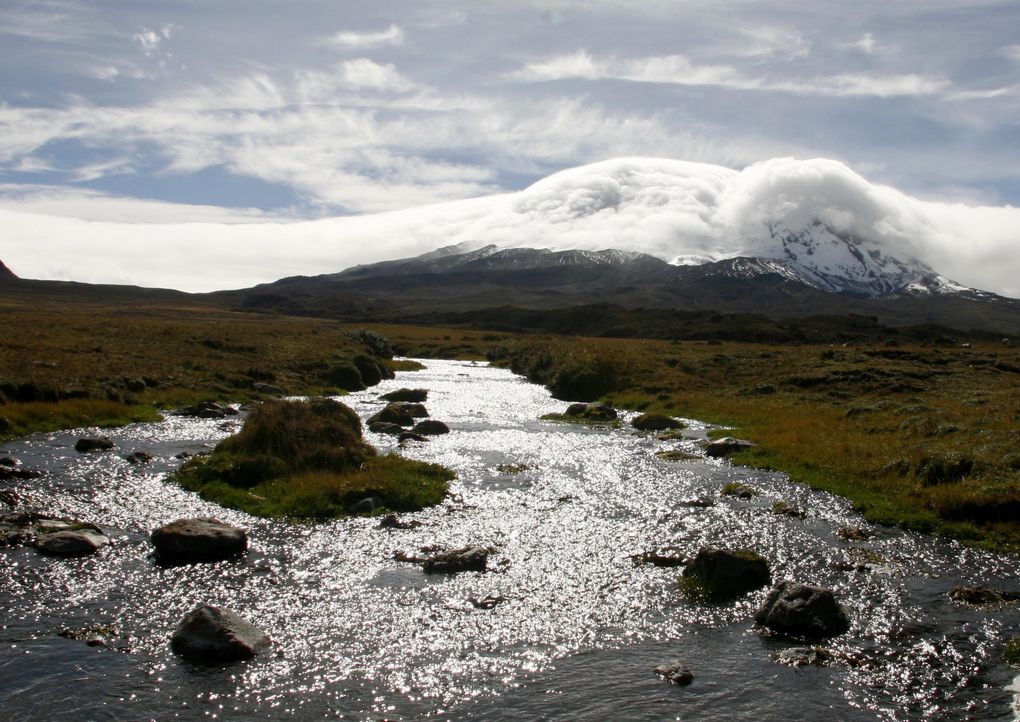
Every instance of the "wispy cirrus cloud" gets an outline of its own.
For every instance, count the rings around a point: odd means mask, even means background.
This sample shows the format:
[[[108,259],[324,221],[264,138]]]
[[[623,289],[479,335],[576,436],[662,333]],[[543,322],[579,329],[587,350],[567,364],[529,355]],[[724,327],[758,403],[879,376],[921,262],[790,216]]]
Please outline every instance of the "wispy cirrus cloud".
[[[595,58],[585,51],[572,53],[529,63],[508,77],[527,82],[538,82],[573,79],[596,80],[604,79],[691,86],[712,86],[735,90],[747,90],[830,96],[868,96],[883,97],[936,95],[949,89],[951,85],[947,80],[912,74],[883,75],[857,74],[841,74],[807,77],[800,79],[776,78],[765,75],[749,75],[736,66],[717,64],[699,64],[682,55],[653,56],[629,59]]]

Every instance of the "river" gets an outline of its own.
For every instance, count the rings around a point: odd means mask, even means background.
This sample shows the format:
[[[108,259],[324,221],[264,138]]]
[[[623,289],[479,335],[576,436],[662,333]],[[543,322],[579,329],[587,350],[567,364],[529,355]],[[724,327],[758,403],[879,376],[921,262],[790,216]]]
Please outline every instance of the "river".
[[[377,395],[402,386],[427,388],[430,415],[449,424],[453,433],[405,448],[407,456],[448,465],[459,473],[446,503],[402,518],[422,522],[415,529],[380,529],[376,518],[352,518],[313,526],[258,519],[210,504],[164,481],[180,453],[204,450],[237,429],[239,422],[176,417],[112,430],[117,452],[80,455],[71,447],[87,429],[38,435],[1,445],[2,451],[46,472],[41,479],[8,482],[34,509],[97,523],[116,543],[85,559],[52,559],[23,547],[0,550],[0,720],[332,719],[341,720],[914,720],[1013,719],[1012,671],[997,660],[1004,640],[1020,630],[1018,605],[989,610],[962,605],[947,596],[957,583],[1017,588],[1017,558],[969,549],[957,543],[868,524],[843,499],[791,483],[783,476],[713,460],[663,461],[654,452],[669,449],[695,450],[707,427],[692,420],[685,441],[664,441],[629,428],[593,428],[539,420],[540,415],[565,408],[542,388],[504,370],[466,362],[425,360],[427,368],[344,398],[364,419],[382,407]],[[775,577],[832,587],[851,615],[851,630],[824,645],[841,658],[828,666],[788,667],[773,658],[792,643],[761,636],[751,626],[765,589],[730,605],[706,606],[688,601],[677,586],[678,569],[635,564],[632,555],[668,545],[690,556],[705,545],[753,548],[769,560]],[[168,640],[182,616],[202,601],[227,606],[270,633],[275,647],[253,661],[204,670],[182,662],[169,649]],[[165,568],[153,563],[148,535],[157,525],[188,516],[215,516],[249,530],[250,550],[241,560]],[[394,552],[471,544],[491,546],[490,572],[428,577],[415,565],[393,560]],[[696,676],[689,687],[673,687],[652,673],[654,666],[679,658]],[[114,627],[109,647],[90,647],[59,632]],[[750,501],[720,496],[720,488],[735,480],[762,492]],[[805,520],[779,515],[770,508],[779,499],[808,512]],[[152,464],[133,466],[121,457],[140,448],[155,455]],[[861,528],[871,538],[847,542],[834,532],[844,527]],[[366,435],[381,450],[396,448],[393,437]],[[471,601],[501,598],[491,609]],[[525,465],[513,474],[499,465]]]

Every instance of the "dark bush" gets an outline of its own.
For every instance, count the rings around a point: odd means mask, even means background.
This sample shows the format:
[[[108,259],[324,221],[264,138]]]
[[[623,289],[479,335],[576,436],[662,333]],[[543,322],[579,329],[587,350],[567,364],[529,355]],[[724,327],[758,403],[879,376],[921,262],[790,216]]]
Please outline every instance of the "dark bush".
[[[326,371],[323,376],[324,382],[330,385],[335,386],[348,391],[357,391],[365,389],[366,385],[363,379],[360,370],[350,361],[344,360],[335,364]]]

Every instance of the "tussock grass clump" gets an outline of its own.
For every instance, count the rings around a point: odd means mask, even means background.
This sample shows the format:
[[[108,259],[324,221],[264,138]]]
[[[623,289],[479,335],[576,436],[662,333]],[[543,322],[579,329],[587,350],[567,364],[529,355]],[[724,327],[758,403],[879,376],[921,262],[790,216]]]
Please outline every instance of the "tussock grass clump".
[[[342,403],[326,399],[308,401],[273,401],[264,403],[251,414],[240,432],[222,441],[210,456],[190,460],[173,477],[185,488],[199,493],[203,498],[257,515],[319,520],[346,515],[351,504],[368,497],[378,497],[385,509],[410,512],[442,501],[454,472],[441,466],[408,460],[396,454],[381,456],[362,439],[361,423],[356,414]]]
[[[1003,659],[1005,663],[1015,667],[1020,667],[1020,637],[1014,637],[1008,641],[1003,652]]]

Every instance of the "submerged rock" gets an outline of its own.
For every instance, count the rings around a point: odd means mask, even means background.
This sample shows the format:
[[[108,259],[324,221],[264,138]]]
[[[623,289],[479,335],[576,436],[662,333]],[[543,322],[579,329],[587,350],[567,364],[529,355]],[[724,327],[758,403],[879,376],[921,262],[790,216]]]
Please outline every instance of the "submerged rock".
[[[681,429],[685,427],[684,423],[676,418],[663,415],[646,413],[638,416],[631,422],[633,427],[639,430],[648,431],[661,431],[673,429]]]
[[[115,446],[113,442],[106,436],[100,437],[90,437],[80,438],[74,446],[75,450],[81,453],[87,453],[99,451],[105,451],[112,450]]]
[[[738,439],[731,437],[724,437],[707,443],[705,451],[706,455],[715,458],[725,457],[738,452],[748,450],[754,447],[754,443],[748,440]]]
[[[151,537],[159,560],[166,563],[184,563],[218,561],[242,554],[247,549],[247,536],[244,530],[213,518],[194,518],[177,520],[153,531]]]
[[[185,616],[171,639],[171,650],[193,663],[211,665],[252,658],[271,643],[267,634],[229,609],[203,604]]]
[[[443,422],[435,420],[426,420],[418,423],[411,429],[412,433],[426,435],[438,435],[450,433],[449,427]]]
[[[485,548],[480,546],[469,546],[463,548],[441,553],[424,560],[424,572],[429,573],[456,573],[466,571],[486,571],[489,551]]]
[[[1020,591],[1003,591],[980,585],[971,587],[965,586],[956,586],[949,592],[949,596],[956,601],[977,606],[987,606],[1020,601]]]
[[[384,506],[383,500],[377,496],[372,496],[360,500],[348,506],[347,511],[352,514],[369,514]]]
[[[788,636],[821,638],[837,636],[846,632],[850,625],[846,612],[837,601],[832,590],[783,580],[773,588],[755,617],[756,624],[766,627],[780,634]]]
[[[631,556],[631,558],[635,565],[650,565],[660,567],[677,567],[682,566],[687,563],[688,558],[675,547],[662,547]]]
[[[429,441],[428,437],[417,433],[406,431],[402,431],[398,437],[398,442],[402,445],[406,442],[412,441],[417,442],[425,442]]]
[[[124,458],[127,462],[138,465],[153,462],[154,457],[151,453],[144,451],[135,451]]]
[[[777,663],[792,667],[815,666],[826,666],[835,660],[835,655],[829,650],[819,647],[792,647],[779,652],[772,657]]]
[[[66,530],[40,534],[35,540],[35,548],[44,555],[66,557],[80,557],[92,555],[111,543],[110,539],[100,532],[90,529],[80,529],[78,530]]]
[[[395,514],[390,514],[383,517],[380,521],[378,528],[383,529],[413,529],[421,526],[421,522],[417,521],[403,521]]]
[[[682,576],[694,590],[716,599],[728,599],[740,596],[763,587],[771,581],[771,574],[766,560],[756,553],[748,550],[727,550],[711,548],[702,548],[684,571]]]
[[[655,673],[674,685],[681,686],[686,686],[692,683],[694,677],[693,673],[678,660],[673,660],[659,666],[654,669]]]

